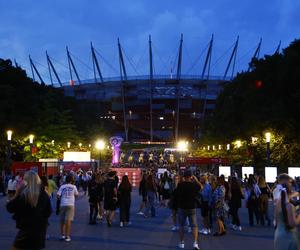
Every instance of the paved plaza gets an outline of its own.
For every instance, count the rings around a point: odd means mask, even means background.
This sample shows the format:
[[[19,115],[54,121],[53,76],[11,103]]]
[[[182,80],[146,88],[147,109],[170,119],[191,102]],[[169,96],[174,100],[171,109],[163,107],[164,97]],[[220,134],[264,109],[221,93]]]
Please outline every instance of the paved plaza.
[[[105,223],[100,223],[94,226],[88,225],[89,206],[88,206],[87,197],[82,196],[76,200],[76,218],[73,224],[72,233],[72,241],[69,243],[59,241],[59,218],[53,213],[51,217],[49,230],[50,238],[46,243],[46,250],[56,250],[60,249],[69,250],[89,249],[114,250],[122,249],[131,250],[144,250],[177,249],[178,239],[178,233],[171,232],[171,214],[170,210],[163,208],[158,208],[156,218],[145,218],[136,214],[140,200],[135,190],[133,194],[132,215],[132,225],[125,228],[120,228],[118,223],[119,217],[118,213],[113,227],[108,228]],[[200,249],[209,250],[207,249],[216,250],[226,249],[235,250],[273,250],[273,237],[274,229],[269,227],[263,227],[259,226],[251,228],[247,226],[247,211],[244,207],[241,212],[243,232],[236,232],[231,230],[227,230],[227,235],[223,237],[204,236],[200,235]],[[16,234],[15,222],[10,214],[5,210],[6,197],[0,197],[0,250],[9,250]],[[192,249],[192,238],[191,234],[186,234],[185,249]]]

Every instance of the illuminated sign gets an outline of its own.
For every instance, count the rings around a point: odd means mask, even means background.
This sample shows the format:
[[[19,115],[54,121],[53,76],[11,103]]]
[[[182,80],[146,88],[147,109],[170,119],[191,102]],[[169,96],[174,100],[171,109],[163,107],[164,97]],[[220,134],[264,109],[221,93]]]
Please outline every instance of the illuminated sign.
[[[293,178],[296,177],[300,177],[300,167],[296,168],[298,167],[289,167],[288,170],[288,175]]]
[[[224,175],[226,180],[227,178],[228,180],[228,178],[231,174],[231,167],[229,166],[219,166],[219,176]]]
[[[270,183],[274,183],[276,181],[277,173],[277,168],[275,167],[265,167],[265,178],[266,182]]]
[[[64,152],[64,157],[63,161],[68,162],[90,162],[91,160],[91,152],[71,152],[67,151],[69,152]]]
[[[250,166],[248,167],[242,167],[242,175],[243,179],[246,174],[249,178],[249,176],[251,173],[253,176],[254,172],[254,168]]]

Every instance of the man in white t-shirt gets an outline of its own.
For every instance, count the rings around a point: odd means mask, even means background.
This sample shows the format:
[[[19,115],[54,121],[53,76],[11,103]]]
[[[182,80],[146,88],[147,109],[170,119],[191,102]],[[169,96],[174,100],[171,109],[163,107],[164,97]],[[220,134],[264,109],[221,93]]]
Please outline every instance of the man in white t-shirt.
[[[61,230],[61,240],[65,240],[66,242],[70,242],[71,240],[70,236],[71,226],[71,222],[72,222],[74,218],[75,208],[75,198],[78,194],[78,191],[75,185],[73,185],[74,179],[72,175],[68,175],[66,178],[66,184],[62,185],[57,193],[58,198],[60,198],[60,208]]]

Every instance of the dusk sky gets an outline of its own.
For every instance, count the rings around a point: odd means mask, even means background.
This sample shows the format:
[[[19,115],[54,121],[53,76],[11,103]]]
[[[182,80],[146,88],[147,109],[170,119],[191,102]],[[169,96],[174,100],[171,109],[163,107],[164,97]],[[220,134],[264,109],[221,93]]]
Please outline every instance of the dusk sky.
[[[119,72],[117,44],[117,38],[119,37],[125,53],[125,62],[129,75],[142,75],[147,74],[148,64],[148,35],[152,34],[155,70],[155,74],[169,74],[176,61],[176,57],[179,44],[180,34],[184,33],[183,60],[182,74],[201,74],[205,56],[204,51],[213,32],[215,37],[212,62],[212,75],[223,75],[230,55],[230,49],[239,34],[240,42],[237,58],[237,70],[247,69],[247,65],[261,37],[263,39],[261,55],[274,53],[280,39],[283,47],[288,46],[290,42],[299,37],[300,25],[300,0],[249,0],[239,1],[235,0],[199,1],[187,0],[183,1],[173,0],[112,0],[108,1],[96,0],[75,1],[67,0],[51,0],[38,1],[34,0],[18,1],[0,1],[0,58],[9,58],[14,59],[26,69],[30,75],[28,57],[30,53],[46,82],[49,82],[46,65],[45,50],[49,53],[63,81],[69,81],[65,46],[68,45],[82,79],[93,78],[90,48],[90,41],[106,62],[99,55],[98,59],[101,65],[104,77],[118,76]]]

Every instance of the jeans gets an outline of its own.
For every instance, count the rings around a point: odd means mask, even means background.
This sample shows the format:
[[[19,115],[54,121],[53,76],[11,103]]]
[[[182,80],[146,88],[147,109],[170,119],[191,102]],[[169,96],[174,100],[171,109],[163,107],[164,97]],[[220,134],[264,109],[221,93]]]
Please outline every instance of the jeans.
[[[148,216],[151,210],[151,216],[155,218],[156,212],[154,204],[156,199],[156,193],[152,191],[148,191],[147,194],[148,201],[146,209],[146,213]]]

